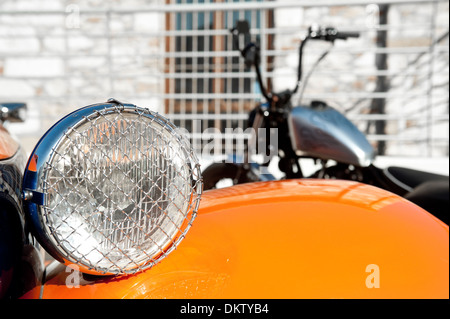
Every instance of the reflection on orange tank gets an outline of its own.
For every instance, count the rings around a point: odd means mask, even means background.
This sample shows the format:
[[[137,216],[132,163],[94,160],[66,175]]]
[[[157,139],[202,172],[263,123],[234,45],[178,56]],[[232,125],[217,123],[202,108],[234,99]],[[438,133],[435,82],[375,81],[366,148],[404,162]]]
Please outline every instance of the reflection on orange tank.
[[[383,190],[354,182],[314,180],[283,181],[254,183],[205,192],[197,219],[186,238],[174,252],[153,268],[135,275],[95,279],[86,277],[82,278],[79,288],[71,287],[75,273],[63,271],[44,285],[43,298],[445,298],[449,298],[449,230],[447,226],[420,208],[401,198]]]
[[[19,147],[18,143],[12,138],[7,130],[0,124],[0,160],[7,159],[13,156],[17,151]]]

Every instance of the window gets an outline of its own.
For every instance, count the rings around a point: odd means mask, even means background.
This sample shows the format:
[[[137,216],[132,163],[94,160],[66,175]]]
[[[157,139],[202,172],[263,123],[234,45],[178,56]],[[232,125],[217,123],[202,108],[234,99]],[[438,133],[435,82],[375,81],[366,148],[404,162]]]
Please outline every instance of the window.
[[[246,19],[251,26],[252,34],[256,34],[254,39],[260,39],[264,30],[272,26],[273,22],[271,11],[263,10],[239,10],[239,4],[247,1],[221,1],[223,2],[236,2],[236,10],[229,11],[223,10],[202,11],[202,5],[214,2],[206,0],[167,0],[171,4],[187,4],[192,5],[193,10],[170,13],[166,13],[166,63],[165,67],[166,77],[166,112],[176,125],[185,128],[191,132],[200,132],[207,128],[214,127],[225,133],[225,128],[245,128],[247,114],[254,106],[256,101],[260,98],[259,89],[256,83],[254,70],[246,67],[238,51],[233,51],[232,40],[230,30],[238,20]],[[272,46],[272,35],[267,35],[266,50]]]

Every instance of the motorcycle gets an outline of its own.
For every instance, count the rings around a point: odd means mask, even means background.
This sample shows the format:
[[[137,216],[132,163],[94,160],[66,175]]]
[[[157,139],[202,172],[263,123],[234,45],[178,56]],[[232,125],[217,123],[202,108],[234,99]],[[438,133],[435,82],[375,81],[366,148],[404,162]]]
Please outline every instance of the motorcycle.
[[[190,313],[219,317],[232,313],[280,316],[280,307],[274,307],[271,299],[320,298],[381,299],[392,298],[449,298],[448,264],[449,238],[448,226],[417,206],[390,192],[354,181],[315,179],[296,179],[243,184],[223,189],[204,191],[199,163],[188,140],[164,117],[148,109],[111,99],[106,102],[83,107],[67,115],[53,125],[41,138],[26,161],[18,144],[0,125],[0,290],[3,298],[44,299],[124,299],[147,298],[180,300],[175,302],[151,303],[171,318]],[[43,256],[37,252],[42,248],[50,258],[43,264]],[[239,304],[226,299],[247,299],[252,301]],[[212,299],[207,306],[200,299]]]
[[[238,184],[258,181],[277,180],[274,176],[268,172],[267,168],[273,158],[273,149],[277,148],[279,161],[278,166],[285,179],[304,178],[335,179],[352,180],[379,187],[399,195],[417,204],[448,224],[449,198],[449,177],[402,167],[390,167],[383,169],[374,167],[375,151],[363,133],[339,111],[322,101],[312,101],[310,105],[292,106],[291,100],[302,84],[302,92],[310,75],[318,64],[326,57],[330,50],[325,51],[314,64],[304,83],[302,76],[302,59],[305,46],[310,40],[326,41],[333,45],[335,41],[359,37],[357,32],[342,32],[332,27],[313,26],[309,28],[306,36],[299,46],[299,58],[296,85],[294,89],[276,93],[269,93],[263,82],[260,69],[260,49],[257,43],[249,41],[250,37],[248,21],[238,21],[231,31],[235,50],[239,50],[248,67],[254,67],[257,81],[266,102],[256,106],[249,114],[248,127],[251,128],[252,137],[247,145],[242,163],[236,163],[235,159],[212,164],[203,171],[204,185],[205,189],[217,188],[224,180],[232,180],[232,184]],[[256,140],[272,141],[270,130],[277,129],[277,147],[268,144],[263,152],[265,161],[261,164],[251,159],[251,155],[256,153]],[[321,164],[321,168],[309,176],[305,176],[300,163],[306,158]],[[242,36],[247,43],[241,49],[239,43]],[[262,128],[264,133],[258,134]]]

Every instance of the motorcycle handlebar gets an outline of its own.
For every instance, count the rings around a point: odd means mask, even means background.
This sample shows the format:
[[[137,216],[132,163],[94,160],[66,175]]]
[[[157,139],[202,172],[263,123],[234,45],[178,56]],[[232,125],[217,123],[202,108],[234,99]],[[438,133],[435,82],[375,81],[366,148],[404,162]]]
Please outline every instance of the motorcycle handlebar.
[[[334,40],[339,39],[345,40],[351,37],[354,38],[360,37],[358,32],[342,32],[332,27],[326,27],[326,28],[315,26],[309,27],[308,38],[315,40],[321,40],[333,42]]]
[[[337,39],[345,40],[349,38],[355,38],[359,37],[359,32],[340,32],[336,29],[332,27],[320,27],[316,25],[312,26],[308,29],[308,34],[299,47],[299,54],[298,77],[296,86],[293,91],[289,91],[289,95],[281,96],[269,94],[263,83],[261,73],[259,69],[259,64],[260,60],[259,53],[259,48],[257,44],[251,42],[247,43],[244,49],[239,48],[239,35],[250,35],[250,29],[247,21],[243,20],[237,22],[236,26],[229,31],[233,34],[233,47],[241,52],[241,54],[244,58],[247,66],[254,66],[257,74],[257,79],[263,95],[270,104],[278,101],[282,104],[287,104],[291,96],[296,93],[299,87],[299,84],[302,78],[302,54],[304,46],[308,39],[317,40],[323,40],[333,42]]]
[[[361,35],[357,32],[338,32],[337,37],[337,39],[344,39],[344,40],[348,38],[357,38]]]

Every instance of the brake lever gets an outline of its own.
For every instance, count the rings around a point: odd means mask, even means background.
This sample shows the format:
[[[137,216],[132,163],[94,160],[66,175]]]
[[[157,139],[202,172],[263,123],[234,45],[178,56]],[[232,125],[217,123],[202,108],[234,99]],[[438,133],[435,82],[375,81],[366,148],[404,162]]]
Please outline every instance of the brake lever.
[[[250,28],[247,20],[240,20],[236,22],[236,25],[229,31],[232,33],[234,50],[238,50],[241,51],[239,47],[239,35],[243,35],[245,36],[250,34]]]

